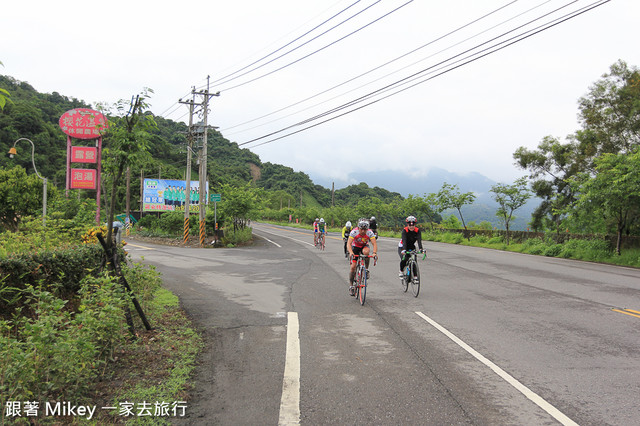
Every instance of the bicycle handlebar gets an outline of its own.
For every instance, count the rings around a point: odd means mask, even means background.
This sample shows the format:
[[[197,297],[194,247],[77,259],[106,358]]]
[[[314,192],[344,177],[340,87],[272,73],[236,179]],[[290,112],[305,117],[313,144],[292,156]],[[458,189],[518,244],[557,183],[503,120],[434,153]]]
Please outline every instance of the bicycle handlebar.
[[[422,258],[422,260],[425,260],[427,256],[427,254],[426,250],[422,249],[423,250],[406,250],[405,253],[411,256],[412,255],[417,255],[418,253],[422,253],[424,254]]]
[[[362,255],[354,255],[356,254],[352,255],[352,259],[358,259],[356,258],[361,257],[365,258],[366,257],[370,258],[374,258],[374,266],[375,266],[377,262],[378,256],[366,255],[368,256]]]

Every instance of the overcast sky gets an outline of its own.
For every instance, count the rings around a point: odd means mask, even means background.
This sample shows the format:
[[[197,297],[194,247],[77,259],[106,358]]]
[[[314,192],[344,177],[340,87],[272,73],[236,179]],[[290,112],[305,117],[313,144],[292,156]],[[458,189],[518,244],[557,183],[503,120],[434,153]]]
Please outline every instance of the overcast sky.
[[[527,32],[600,1],[488,0],[336,0],[130,1],[90,2],[70,0],[64,2],[24,0],[4,3],[0,48],[1,73],[29,83],[39,92],[55,92],[93,104],[129,98],[146,87],[153,89],[152,112],[169,119],[187,121],[187,107],[176,102],[189,99],[191,88],[205,89],[209,75],[211,93],[222,92],[211,100],[209,124],[219,127],[225,137],[258,154],[262,160],[282,164],[312,175],[344,181],[350,173],[367,170],[396,170],[418,175],[435,166],[462,174],[474,171],[505,184],[526,173],[514,167],[513,152],[522,145],[532,149],[547,135],[563,138],[579,129],[577,101],[619,59],[640,67],[640,1],[614,0],[468,64],[481,51],[513,37],[520,40]],[[274,140],[313,125],[310,129]]]

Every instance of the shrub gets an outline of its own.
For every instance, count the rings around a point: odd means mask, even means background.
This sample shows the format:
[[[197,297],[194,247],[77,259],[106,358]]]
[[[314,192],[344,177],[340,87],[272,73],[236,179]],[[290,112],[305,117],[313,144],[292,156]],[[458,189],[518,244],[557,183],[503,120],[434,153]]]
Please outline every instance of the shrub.
[[[503,244],[504,242],[504,237],[500,235],[498,235],[491,238],[487,241],[487,244]]]
[[[67,401],[82,401],[93,379],[99,375],[103,366],[111,356],[115,346],[122,341],[124,334],[124,318],[122,308],[127,301],[121,287],[111,278],[104,275],[97,278],[88,277],[81,282],[79,311],[75,314],[64,308],[68,301],[55,297],[51,292],[29,285],[27,289],[35,315],[31,317],[16,315],[13,322],[5,320],[0,322],[0,394],[8,400],[23,401],[44,401],[52,399]]]
[[[556,257],[562,252],[563,246],[562,244],[554,244],[549,246],[545,249],[543,253],[545,256],[552,257]]]

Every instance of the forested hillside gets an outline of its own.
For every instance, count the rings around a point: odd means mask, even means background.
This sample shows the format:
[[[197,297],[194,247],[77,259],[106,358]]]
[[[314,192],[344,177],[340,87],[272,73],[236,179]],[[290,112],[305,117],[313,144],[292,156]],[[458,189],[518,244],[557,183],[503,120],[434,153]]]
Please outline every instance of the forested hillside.
[[[73,108],[97,108],[77,99],[64,96],[56,92],[49,94],[40,93],[28,83],[17,80],[12,77],[0,75],[0,87],[11,93],[10,100],[0,114],[0,148],[6,153],[16,139],[23,137],[31,140],[36,144],[35,161],[39,173],[48,178],[51,184],[64,188],[66,164],[66,137],[59,127],[60,115]],[[211,129],[208,135],[208,164],[209,180],[214,192],[224,184],[243,184],[252,180],[259,187],[274,193],[272,199],[285,202],[285,206],[309,205],[315,207],[330,207],[332,202],[331,190],[313,182],[306,173],[294,171],[291,167],[261,161],[259,157],[248,149],[242,149],[225,138],[218,131]],[[139,169],[131,171],[133,180],[143,177],[153,177],[171,179],[185,179],[186,165],[187,125],[158,116],[154,116],[157,127],[152,133],[149,147],[150,159],[140,165]],[[378,187],[372,188],[362,183],[336,191],[334,201],[338,205],[353,205],[363,198],[371,197],[387,202],[400,195]],[[12,160],[3,155],[0,159],[0,167],[9,168],[20,165],[31,171],[31,155],[20,155]],[[132,185],[132,209],[138,209],[139,185]],[[192,163],[192,180],[198,180],[198,168],[195,159]],[[119,211],[123,208],[124,200],[119,200]],[[22,150],[29,149],[26,145],[17,147]],[[194,148],[199,148],[197,139]]]

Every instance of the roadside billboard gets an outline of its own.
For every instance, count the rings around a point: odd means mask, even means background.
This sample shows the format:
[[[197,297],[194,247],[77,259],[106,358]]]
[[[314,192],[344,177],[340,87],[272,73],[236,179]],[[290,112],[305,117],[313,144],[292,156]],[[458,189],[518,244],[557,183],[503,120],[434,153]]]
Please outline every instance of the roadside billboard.
[[[199,206],[201,193],[199,185],[199,181],[191,181],[191,185],[187,186],[185,180],[153,179],[144,179],[143,198],[143,211],[149,212],[150,211],[160,212],[165,211],[184,211],[185,209],[187,191],[189,192],[190,204],[189,211],[195,213],[199,212]],[[206,204],[206,193],[203,199]],[[208,194],[208,183],[206,189]]]

